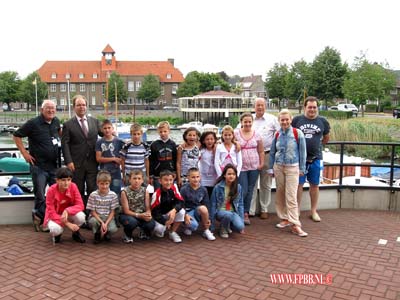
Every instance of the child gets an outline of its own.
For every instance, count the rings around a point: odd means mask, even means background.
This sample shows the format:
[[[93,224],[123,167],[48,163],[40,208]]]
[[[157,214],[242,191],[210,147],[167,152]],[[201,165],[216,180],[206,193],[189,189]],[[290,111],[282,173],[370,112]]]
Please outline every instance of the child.
[[[181,190],[181,194],[184,199],[185,204],[186,214],[190,216],[190,223],[184,231],[185,235],[191,235],[193,230],[194,231],[198,229],[200,219],[204,228],[203,237],[211,241],[215,239],[214,235],[209,229],[211,223],[209,219],[209,215],[207,206],[209,201],[208,193],[206,188],[200,185],[200,171],[196,168],[190,168],[188,172],[188,177],[189,183],[184,185]]]
[[[145,183],[149,177],[149,161],[150,149],[148,145],[142,141],[143,129],[141,125],[137,123],[132,124],[130,129],[131,137],[131,142],[125,145],[122,150],[120,154],[122,159],[122,172],[124,175],[124,179],[125,184],[129,184],[129,175],[132,170],[140,170],[147,176],[143,179]]]
[[[157,128],[160,138],[157,140],[153,141],[150,147],[150,176],[152,177],[152,181],[154,185],[154,190],[160,187],[159,179],[161,171],[167,170],[171,172],[175,173],[176,169],[177,153],[177,147],[174,141],[171,140],[169,136],[170,132],[170,126],[167,121],[163,121],[158,123]]]
[[[176,232],[183,221],[189,224],[190,220],[189,216],[185,216],[184,202],[182,197],[177,188],[173,183],[175,174],[168,170],[165,170],[160,173],[160,183],[161,187],[156,190],[152,197],[151,204],[152,217],[156,220],[155,235],[162,238],[166,229],[170,228],[169,237],[173,242],[178,243],[182,242],[181,238]]]
[[[46,197],[46,209],[44,221],[44,226],[47,226],[53,239],[53,243],[59,243],[61,240],[61,236],[65,227],[69,228],[72,232],[72,237],[76,242],[85,243],[85,239],[81,235],[79,231],[81,225],[85,222],[84,205],[80,194],[76,184],[72,182],[73,172],[65,166],[56,170],[56,183],[54,184],[48,189]]]
[[[112,124],[110,120],[104,120],[102,124],[102,131],[104,135],[103,137],[97,140],[95,149],[96,151],[96,159],[99,164],[100,162],[100,170],[107,170],[111,175],[112,181],[111,179],[110,189],[116,193],[119,196],[121,192],[122,179],[121,174],[121,170],[120,166],[122,162],[121,158],[119,156],[120,151],[125,144],[122,140],[117,137],[113,136],[114,129]]]
[[[111,176],[109,172],[104,170],[100,170],[97,175],[97,183],[98,189],[89,195],[87,206],[87,210],[90,210],[91,217],[89,219],[94,236],[94,244],[100,243],[102,236],[106,242],[111,239],[111,234],[115,233],[118,229],[114,219],[115,213],[115,209],[119,207],[118,197],[114,191],[110,191]]]
[[[143,172],[140,170],[132,170],[129,175],[130,186],[127,187],[122,191],[121,196],[122,213],[120,216],[120,222],[124,228],[124,232],[123,241],[126,243],[133,243],[132,233],[135,228],[139,226],[141,230],[139,237],[142,239],[148,239],[150,236],[155,226],[155,222],[152,218],[151,214],[149,194],[143,184],[144,180]]]
[[[176,166],[178,187],[180,188],[183,184],[187,183],[188,181],[187,177],[189,169],[195,167],[197,168],[200,155],[200,149],[199,151],[198,141],[200,137],[200,133],[197,129],[193,127],[188,127],[183,134],[184,145],[178,145],[177,152],[177,162]]]
[[[217,179],[217,183],[213,190],[211,198],[211,215],[210,213],[211,222],[214,224],[216,220],[220,222],[220,236],[223,238],[228,238],[230,233],[232,232],[231,228],[240,233],[244,233],[244,210],[242,192],[240,184],[238,182],[238,176],[236,167],[231,164],[227,164],[224,169],[221,176]]]
[[[221,135],[221,139],[223,143],[219,144],[216,149],[215,157],[215,161],[214,163],[216,172],[218,176],[221,176],[222,172],[227,164],[233,164],[237,169],[239,175],[241,170],[242,164],[242,160],[241,151],[237,151],[236,143],[234,137],[234,132],[232,127],[228,125],[223,127]]]
[[[217,138],[215,132],[207,131],[209,132],[203,132],[200,138],[201,147],[200,154],[199,166],[201,181],[201,185],[207,189],[209,198],[211,197],[211,194],[217,178],[218,177],[215,168],[214,163],[215,157],[215,153]]]

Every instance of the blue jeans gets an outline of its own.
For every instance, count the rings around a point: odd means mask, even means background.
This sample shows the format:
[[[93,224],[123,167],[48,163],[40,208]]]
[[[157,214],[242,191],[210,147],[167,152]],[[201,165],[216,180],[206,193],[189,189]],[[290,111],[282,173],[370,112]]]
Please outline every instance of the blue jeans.
[[[43,220],[44,218],[46,208],[45,195],[45,190],[47,185],[51,186],[51,185],[55,183],[55,171],[46,171],[34,165],[30,165],[30,170],[32,175],[32,179],[34,196],[34,207],[33,211],[37,216]]]
[[[239,177],[239,182],[242,188],[243,198],[244,207],[244,211],[245,213],[249,213],[251,203],[253,194],[254,188],[257,182],[259,173],[259,170],[250,170],[246,171],[241,171]]]
[[[191,217],[190,224],[188,227],[191,231],[195,231],[198,229],[200,220],[201,220],[201,217],[198,211],[198,207],[195,208],[195,209],[185,212]]]
[[[239,232],[243,230],[245,226],[243,220],[236,212],[219,210],[216,214],[216,219],[221,222],[220,223],[223,228],[228,229],[229,225],[233,231]]]
[[[149,221],[145,221],[141,219],[136,218],[132,216],[121,214],[120,217],[120,222],[123,226],[124,228],[124,232],[128,237],[132,237],[132,233],[135,228],[139,226],[146,234],[146,235],[151,236],[151,234],[155,226],[155,222],[153,218]]]

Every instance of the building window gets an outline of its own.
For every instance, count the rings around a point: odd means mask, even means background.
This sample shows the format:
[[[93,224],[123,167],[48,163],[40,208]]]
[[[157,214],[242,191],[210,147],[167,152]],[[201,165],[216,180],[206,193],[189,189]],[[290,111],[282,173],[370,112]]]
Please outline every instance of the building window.
[[[70,79],[71,77],[71,76],[68,72],[65,76],[66,79]]]
[[[129,92],[134,91],[134,82],[132,81],[128,81],[128,90]]]
[[[94,78],[92,79],[97,79],[98,78],[98,74],[97,73],[93,73],[92,77]]]
[[[96,105],[96,97],[94,96],[92,96],[91,101],[91,105]]]
[[[55,84],[50,84],[50,92],[56,92],[56,89],[57,85]]]
[[[75,92],[76,90],[76,85],[73,83],[71,83],[70,86],[70,90],[71,92]]]
[[[56,73],[52,73],[51,77],[52,79],[56,79],[57,78],[57,74]]]
[[[172,99],[172,103],[171,101],[172,105],[179,105],[179,100],[175,98],[176,99]]]
[[[106,85],[104,84],[102,84],[102,94],[104,97],[106,89]]]
[[[65,106],[65,98],[60,98],[60,105]]]
[[[66,84],[60,84],[60,92],[66,92]]]
[[[172,94],[175,95],[176,95],[178,88],[178,84],[173,84],[172,87]]]
[[[136,81],[136,91],[139,91],[141,87],[141,81]]]
[[[83,73],[79,73],[79,79],[83,79],[84,78],[84,74]]]
[[[133,100],[130,96],[127,101],[128,106],[129,105],[132,105],[133,104]]]
[[[57,105],[57,98],[53,96],[49,98],[51,99],[50,100],[56,105]]]
[[[166,77],[167,79],[171,79],[172,78],[172,74],[168,73]]]
[[[96,85],[97,84],[93,83],[91,85],[91,91],[94,92],[96,91]]]
[[[85,86],[87,85],[84,84],[80,84],[80,92],[85,92],[86,90]]]

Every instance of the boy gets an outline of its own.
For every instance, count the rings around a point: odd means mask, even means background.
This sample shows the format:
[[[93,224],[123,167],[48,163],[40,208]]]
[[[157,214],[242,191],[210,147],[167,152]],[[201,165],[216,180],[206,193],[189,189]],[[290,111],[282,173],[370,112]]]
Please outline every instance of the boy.
[[[198,229],[200,219],[204,228],[203,237],[211,241],[215,240],[215,236],[213,234],[209,229],[211,223],[209,219],[209,215],[207,207],[209,204],[209,200],[208,193],[206,188],[200,185],[201,178],[199,169],[194,167],[188,170],[188,177],[189,183],[184,185],[181,190],[181,194],[184,199],[186,213],[190,218],[190,223],[184,231],[185,235],[191,235],[193,230],[194,231]]]
[[[47,226],[53,239],[53,243],[59,243],[61,240],[61,236],[65,227],[69,228],[72,232],[72,237],[74,241],[81,243],[85,243],[85,239],[81,235],[79,231],[81,225],[85,222],[84,205],[77,186],[72,180],[73,174],[71,170],[63,166],[56,171],[56,183],[54,184],[48,189],[46,199],[46,208],[44,222],[44,226]]]
[[[100,170],[107,170],[111,174],[111,178],[110,189],[114,192],[119,196],[121,192],[121,187],[122,181],[121,174],[121,170],[120,166],[122,161],[119,155],[120,151],[125,144],[122,140],[117,137],[113,136],[114,128],[110,120],[105,119],[102,124],[102,131],[104,136],[98,140],[97,140],[95,149],[96,151],[96,159],[99,164],[100,162]]]
[[[115,233],[118,229],[114,219],[115,213],[115,209],[119,207],[118,197],[114,191],[110,191],[111,176],[109,172],[104,170],[100,170],[97,175],[97,183],[98,189],[90,194],[88,199],[87,208],[90,212],[89,225],[90,223],[94,236],[94,244],[100,243],[102,236],[106,242],[111,239],[111,234]]]
[[[142,142],[143,130],[141,124],[133,123],[130,128],[131,138],[131,142],[125,145],[120,152],[122,160],[122,172],[124,175],[124,181],[126,184],[130,184],[129,177],[129,173],[133,170],[141,170],[145,175],[146,173],[146,178],[143,179],[145,183],[149,177],[149,161],[150,149],[147,144]]]
[[[163,121],[158,123],[157,128],[160,139],[153,141],[150,147],[150,175],[152,178],[154,189],[161,187],[158,180],[160,177],[160,172],[166,170],[175,173],[176,171],[177,151],[177,147],[176,143],[169,138],[170,130],[170,126],[167,121]]]
[[[138,225],[141,229],[139,237],[142,239],[149,239],[155,226],[155,222],[152,218],[151,214],[149,194],[143,184],[144,180],[143,172],[140,170],[132,170],[129,175],[130,186],[127,187],[122,191],[121,196],[122,213],[120,216],[120,222],[124,228],[124,232],[123,241],[126,243],[133,243],[132,232]]]
[[[183,221],[189,224],[190,220],[189,216],[185,216],[184,201],[177,188],[173,183],[174,182],[175,174],[168,170],[164,170],[159,174],[161,187],[156,190],[152,197],[151,204],[151,213],[156,222],[155,235],[162,238],[164,235],[165,229],[170,229],[169,237],[173,242],[178,243],[182,242],[181,238],[176,232]]]

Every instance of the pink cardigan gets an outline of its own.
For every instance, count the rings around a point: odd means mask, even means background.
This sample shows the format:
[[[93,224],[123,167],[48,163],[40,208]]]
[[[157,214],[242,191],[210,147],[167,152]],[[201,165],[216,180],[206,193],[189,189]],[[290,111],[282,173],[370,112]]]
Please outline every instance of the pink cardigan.
[[[50,220],[62,226],[65,226],[61,221],[61,216],[65,209],[69,215],[75,215],[80,212],[84,210],[84,205],[80,194],[76,184],[72,182],[68,189],[63,193],[60,192],[58,188],[58,183],[54,184],[48,189],[46,197],[46,211],[44,221],[44,226],[46,226]]]

